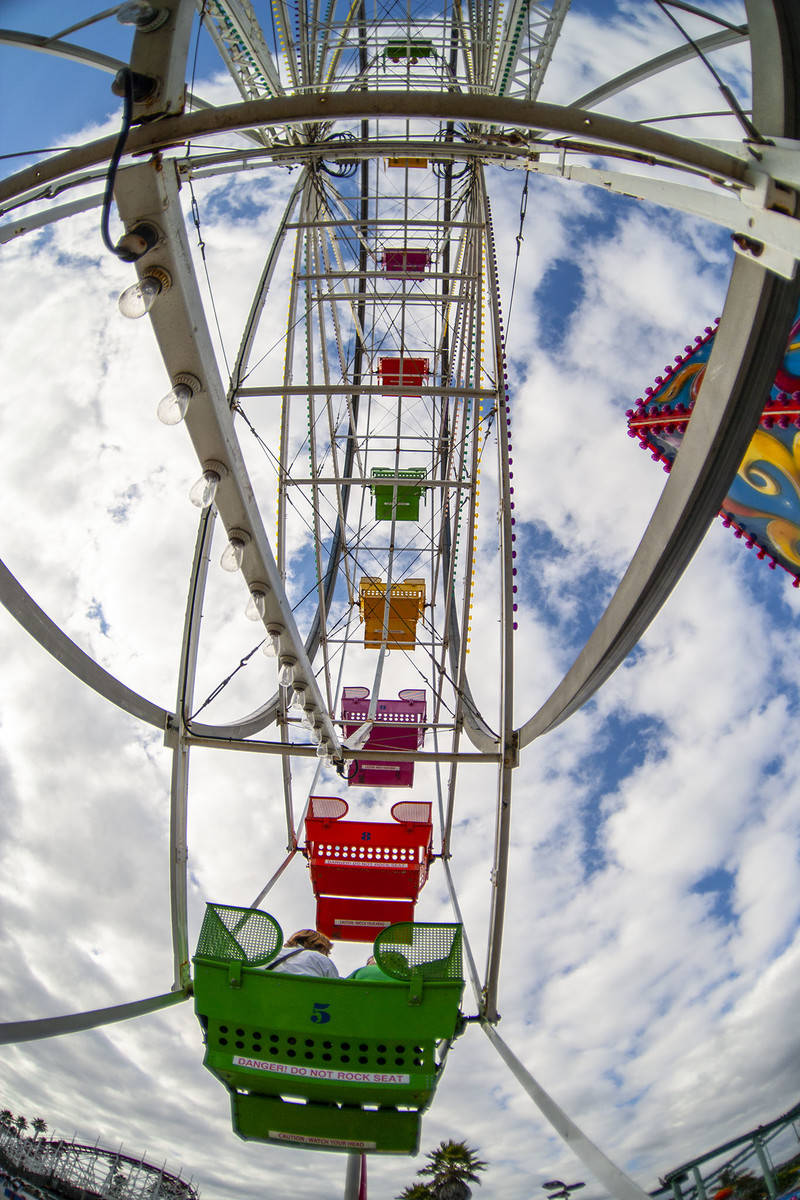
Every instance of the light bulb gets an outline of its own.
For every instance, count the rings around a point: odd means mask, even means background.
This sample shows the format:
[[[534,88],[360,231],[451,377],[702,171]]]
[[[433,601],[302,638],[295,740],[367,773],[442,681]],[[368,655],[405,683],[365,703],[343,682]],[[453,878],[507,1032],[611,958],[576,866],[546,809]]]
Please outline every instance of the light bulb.
[[[238,571],[241,567],[243,558],[244,542],[237,538],[231,538],[228,543],[221,557],[220,562],[222,569],[232,573]]]
[[[134,25],[139,32],[150,32],[164,24],[170,14],[168,9],[159,9],[143,0],[130,0],[130,2],[122,4],[118,10],[116,16],[118,22],[124,25]]]
[[[316,711],[312,704],[312,706],[305,707],[301,719],[301,726],[307,730],[312,731],[316,730]]]
[[[275,624],[271,624],[267,626],[267,638],[263,645],[262,650],[267,657],[273,658],[277,658],[280,651],[280,640],[281,636],[284,631],[283,626]]]
[[[120,311],[125,318],[134,319],[142,317],[148,312],[161,290],[161,286],[157,279],[147,276],[136,284],[128,288],[120,295],[118,303]]]
[[[315,725],[309,732],[312,741],[319,746],[323,739],[323,730]]]
[[[157,416],[160,422],[168,426],[177,425],[183,420],[194,392],[190,385],[184,383],[177,383],[160,401],[157,410]]]
[[[137,283],[128,288],[120,295],[118,303],[121,314],[130,319],[137,319],[143,316],[150,310],[158,296],[164,291],[168,290],[171,284],[171,279],[167,271],[158,267],[151,267],[147,272]]]
[[[255,583],[250,585],[250,598],[245,611],[245,616],[252,621],[263,621],[266,613],[266,594],[270,590],[268,585],[261,583]]]
[[[189,498],[196,507],[203,509],[207,508],[213,503],[221,477],[215,469],[206,469],[190,490]]]
[[[328,757],[330,752],[330,747],[326,741],[322,740],[317,746],[315,753],[317,757],[322,759]]]
[[[278,682],[279,686],[286,688],[290,687],[293,681],[296,662],[296,658],[286,655],[279,658]]]
[[[239,570],[242,565],[244,549],[250,540],[250,536],[244,530],[234,529],[229,532],[229,541],[220,559],[220,566],[224,570],[231,573]]]
[[[131,25],[148,24],[156,15],[158,10],[143,0],[130,0],[130,2],[122,4],[116,15],[118,23]]]
[[[290,703],[290,707],[304,710],[307,701],[305,686],[303,681],[299,681],[293,680],[292,687],[292,694]]]

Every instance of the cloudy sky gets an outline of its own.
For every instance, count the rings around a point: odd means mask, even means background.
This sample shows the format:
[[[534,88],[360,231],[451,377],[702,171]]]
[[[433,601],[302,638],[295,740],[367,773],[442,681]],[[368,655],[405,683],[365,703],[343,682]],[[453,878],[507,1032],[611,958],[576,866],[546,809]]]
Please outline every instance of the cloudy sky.
[[[715,523],[680,584],[634,654],[585,710],[525,752],[516,776],[507,930],[499,1001],[502,1035],[566,1112],[647,1190],[678,1163],[781,1112],[797,1100],[800,873],[798,854],[798,592]],[[167,386],[148,323],[121,319],[115,298],[134,276],[101,249],[96,211],[2,246],[2,559],[66,633],[133,688],[171,709],[197,515],[186,494],[199,471],[185,431],[159,425],[154,408]],[[626,434],[625,410],[722,308],[732,259],[728,235],[695,220],[533,176],[508,336],[520,575],[516,710],[520,723],[545,699],[573,660],[634,552],[666,477]],[[23,1019],[97,1008],[167,991],[172,981],[168,883],[169,756],[158,736],[89,692],[0,614],[0,856],[2,1020]],[[57,1133],[103,1142],[192,1173],[206,1200],[270,1195],[333,1200],[343,1192],[343,1157],[241,1143],[231,1132],[225,1091],[202,1067],[201,1035],[188,1003],[154,1018],[0,1050],[0,1106],[45,1119]],[[249,904],[284,857],[280,768],[269,757],[193,751],[190,823],[190,941],[195,942],[205,900]],[[481,1195],[530,1200],[548,1178],[588,1179],[587,1198],[604,1195],[548,1128],[475,1028],[455,1047],[423,1131],[422,1151],[449,1137],[468,1139],[491,1164]],[[119,114],[106,74],[0,46],[1,153],[76,144],[117,128]],[[227,360],[235,353],[264,251],[296,176],[274,169],[244,180],[217,179],[196,188]],[[676,43],[675,32],[645,0],[575,0],[541,98],[567,103],[609,76]],[[479,963],[485,958],[494,802],[490,767],[460,774],[452,868]],[[197,696],[203,699],[255,644],[241,579],[211,570]],[[489,502],[479,531],[471,674],[490,704],[496,660],[496,522]],[[607,112],[648,116],[721,107],[713,81],[695,64],[609,103]],[[489,176],[505,297],[510,296],[522,177],[494,170]],[[52,34],[93,11],[84,3],[0,1],[1,25]],[[287,930],[314,921],[306,868],[295,862],[266,905]],[[273,668],[257,654],[219,701],[219,718],[249,710],[271,690]],[[418,1161],[370,1160],[370,1195],[391,1198],[413,1177]],[[448,919],[444,879],[436,867],[417,909],[421,920]],[[233,97],[202,46],[196,91],[216,103]],[[124,57],[131,33],[107,21],[86,34],[87,43]],[[734,47],[717,60],[746,101],[747,53]],[[263,348],[280,347],[284,306],[264,318]],[[294,791],[300,805],[311,784],[308,767],[294,763]],[[731,20],[745,19],[739,0],[710,6]],[[433,798],[434,776],[420,770],[415,795]],[[344,971],[363,958],[357,946],[336,950]],[[705,127],[707,136],[737,138],[732,121]]]

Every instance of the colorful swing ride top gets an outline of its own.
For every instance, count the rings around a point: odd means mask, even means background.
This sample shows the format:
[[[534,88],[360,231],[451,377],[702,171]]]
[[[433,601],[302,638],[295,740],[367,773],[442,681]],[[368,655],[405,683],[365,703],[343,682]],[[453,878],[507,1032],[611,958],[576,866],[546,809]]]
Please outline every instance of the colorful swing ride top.
[[[733,529],[734,535],[772,569],[780,567],[793,577],[793,587],[800,587],[800,307],[789,332],[785,353],[764,406],[758,425],[720,510],[723,526]],[[717,331],[710,325],[664,372],[637,402],[637,409],[627,411],[629,435],[634,438],[670,471],[691,417]]]

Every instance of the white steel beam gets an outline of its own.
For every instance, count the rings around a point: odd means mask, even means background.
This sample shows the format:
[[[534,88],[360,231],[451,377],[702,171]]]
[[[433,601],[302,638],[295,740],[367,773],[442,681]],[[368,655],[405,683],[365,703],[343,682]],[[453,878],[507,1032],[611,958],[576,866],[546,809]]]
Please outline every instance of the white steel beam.
[[[647,201],[701,218],[730,230],[742,240],[733,244],[737,252],[759,260],[763,266],[787,278],[793,278],[797,261],[800,257],[800,221],[797,216],[797,196],[795,192],[779,185],[762,167],[763,163],[748,165],[745,182],[748,186],[735,189],[702,189],[645,175],[634,175],[591,167],[559,165],[540,161],[528,164],[527,169],[542,174],[562,177],[642,201]],[[800,171],[800,147],[782,160],[785,173]],[[749,250],[746,242],[755,243]]]
[[[172,285],[158,297],[149,315],[170,380],[184,373],[196,377],[201,390],[192,398],[184,421],[201,464],[210,461],[221,463],[227,471],[218,488],[215,502],[227,531],[242,530],[251,538],[244,547],[242,574],[247,584],[267,584],[265,625],[276,624],[282,626],[281,651],[296,659],[296,673],[317,705],[326,735],[338,754],[339,739],[328,715],[281,580],[245,465],[214,351],[195,274],[178,196],[179,186],[174,165],[151,162],[123,170],[118,176],[116,194],[120,214],[127,228],[147,220],[162,233],[157,244],[135,263],[140,277],[154,267],[167,271]]]
[[[574,102],[577,107],[591,109],[606,100],[635,85],[694,58],[697,53],[691,44],[684,44],[633,68],[585,94]],[[725,30],[711,34],[697,40],[696,45],[704,54],[746,41],[748,37],[748,29],[746,25],[737,30]]]
[[[12,1044],[48,1038],[68,1033],[82,1031],[152,1013],[174,1005],[188,999],[190,995],[188,991],[172,992],[138,1001],[77,1014],[70,1014],[56,1017],[0,1023],[0,1044]]]

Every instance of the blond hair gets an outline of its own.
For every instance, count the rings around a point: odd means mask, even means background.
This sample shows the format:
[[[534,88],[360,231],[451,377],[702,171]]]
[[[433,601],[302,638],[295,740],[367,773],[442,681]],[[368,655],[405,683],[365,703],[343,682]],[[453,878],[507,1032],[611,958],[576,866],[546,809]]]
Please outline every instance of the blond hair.
[[[303,929],[296,932],[284,943],[285,947],[298,947],[319,952],[329,956],[331,952],[333,944],[326,936],[313,929]]]

